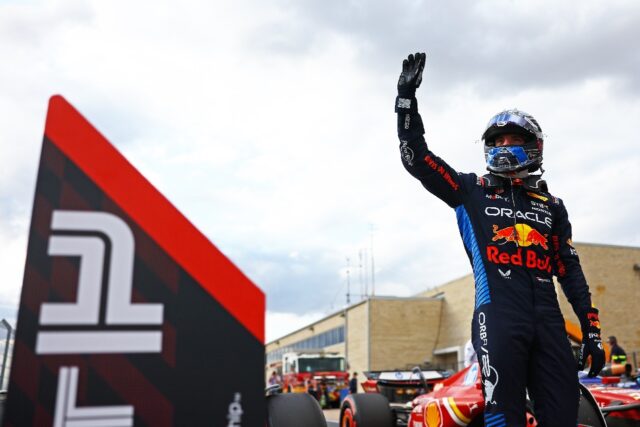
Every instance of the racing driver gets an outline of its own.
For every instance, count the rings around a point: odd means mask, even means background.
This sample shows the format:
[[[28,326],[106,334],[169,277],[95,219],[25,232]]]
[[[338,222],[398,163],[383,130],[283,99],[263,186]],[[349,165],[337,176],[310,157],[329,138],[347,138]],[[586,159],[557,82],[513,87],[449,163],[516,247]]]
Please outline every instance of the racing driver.
[[[407,171],[421,182],[425,188],[455,210],[460,233],[473,270],[475,282],[475,307],[472,323],[472,340],[480,364],[485,405],[484,418],[486,426],[525,426],[526,390],[534,403],[534,411],[539,426],[575,427],[578,415],[579,393],[575,361],[570,347],[552,279],[555,275],[579,320],[583,335],[577,369],[584,369],[586,358],[591,355],[590,377],[597,375],[604,365],[598,310],[592,307],[591,296],[571,238],[571,226],[562,200],[550,194],[540,174],[543,156],[543,135],[540,125],[531,115],[515,109],[504,111],[491,118],[482,136],[488,174],[459,173],[430,151],[423,136],[424,129],[414,93],[421,83],[426,54],[417,52],[403,61],[395,107],[402,162]]]

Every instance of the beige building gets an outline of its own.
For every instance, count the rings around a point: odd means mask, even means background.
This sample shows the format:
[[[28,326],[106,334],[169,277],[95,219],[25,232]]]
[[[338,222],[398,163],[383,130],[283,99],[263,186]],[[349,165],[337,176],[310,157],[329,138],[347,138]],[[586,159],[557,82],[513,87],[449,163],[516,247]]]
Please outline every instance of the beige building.
[[[439,322],[443,300],[439,298],[419,297],[406,298],[386,297],[371,297],[267,344],[266,349],[266,375],[279,368],[283,355],[287,352],[320,349],[345,355],[349,370],[357,372],[411,367],[424,363],[426,356],[433,353],[437,340],[437,326]],[[434,325],[433,329],[424,325]]]
[[[464,345],[469,340],[474,302],[474,277],[470,274],[409,298],[389,297],[371,297],[267,344],[267,372],[276,367],[284,352],[320,348],[345,355],[351,371],[402,369],[425,363],[456,369],[462,366]],[[594,305],[600,309],[603,336],[615,335],[629,356],[629,360],[637,365],[640,360],[634,361],[632,352],[637,351],[640,358],[640,322],[637,316],[640,299],[640,248],[576,243],[582,266],[590,288]],[[577,324],[577,319],[557,283],[556,285],[561,308],[566,319]]]

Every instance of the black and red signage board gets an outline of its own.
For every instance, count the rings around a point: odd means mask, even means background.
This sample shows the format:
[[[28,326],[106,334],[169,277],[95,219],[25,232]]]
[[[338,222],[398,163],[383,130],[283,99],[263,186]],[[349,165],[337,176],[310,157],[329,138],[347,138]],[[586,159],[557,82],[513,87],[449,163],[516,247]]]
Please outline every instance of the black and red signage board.
[[[157,190],[61,96],[51,97],[37,180],[4,426],[96,427],[101,426],[263,426],[265,417],[264,390],[264,295]]]

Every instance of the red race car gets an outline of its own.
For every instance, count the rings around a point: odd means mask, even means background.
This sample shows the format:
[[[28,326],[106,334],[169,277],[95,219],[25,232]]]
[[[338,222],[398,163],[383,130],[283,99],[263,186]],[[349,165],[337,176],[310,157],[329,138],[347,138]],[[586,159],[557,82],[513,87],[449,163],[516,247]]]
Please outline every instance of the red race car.
[[[385,395],[394,381],[379,381],[377,386],[379,393],[352,394],[346,397],[341,407],[340,420],[340,427],[394,427],[398,426],[421,427],[430,427],[483,426],[484,399],[482,393],[480,373],[477,362],[452,376],[432,385],[434,390],[403,402],[390,402]],[[592,386],[593,393],[581,384],[581,396],[578,425],[604,427],[639,426],[640,402],[634,392],[628,393],[622,389],[612,389]],[[395,384],[396,388],[402,381],[409,388],[416,389],[416,384],[428,391],[432,386],[424,377],[421,370],[417,368],[413,370],[414,376],[413,382],[403,378]],[[533,426],[537,425],[532,404],[528,404],[527,413],[527,424]]]
[[[618,387],[614,385],[587,385],[588,389],[594,397],[602,411],[605,412],[608,427],[636,427],[640,426],[640,389],[636,388],[630,388]],[[620,411],[616,410],[616,407],[621,407]]]

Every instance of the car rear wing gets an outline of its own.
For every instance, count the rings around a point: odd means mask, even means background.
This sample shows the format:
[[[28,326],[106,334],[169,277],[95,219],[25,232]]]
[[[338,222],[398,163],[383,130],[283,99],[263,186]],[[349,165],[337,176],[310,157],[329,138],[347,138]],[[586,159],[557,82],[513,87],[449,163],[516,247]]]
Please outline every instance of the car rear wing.
[[[365,371],[364,374],[368,380],[372,380],[388,382],[398,382],[421,381],[421,377],[415,370],[411,371]],[[431,382],[438,381],[446,378],[450,375],[445,371],[431,370],[419,370],[424,380]]]

